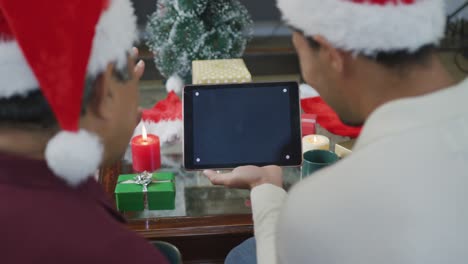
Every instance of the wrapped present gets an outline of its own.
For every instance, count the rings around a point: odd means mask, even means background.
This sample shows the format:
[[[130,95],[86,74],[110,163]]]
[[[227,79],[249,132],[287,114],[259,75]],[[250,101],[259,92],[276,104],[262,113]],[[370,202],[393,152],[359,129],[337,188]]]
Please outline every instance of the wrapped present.
[[[143,211],[146,207],[150,210],[171,210],[175,209],[175,194],[174,173],[162,172],[152,173],[145,172],[140,174],[134,174],[120,175],[118,178],[117,185],[115,189],[116,204],[119,211]]]
[[[205,84],[228,83],[239,83],[250,82],[252,81],[252,77],[245,64],[242,59],[226,59],[222,60],[210,60],[192,61],[192,84]]]

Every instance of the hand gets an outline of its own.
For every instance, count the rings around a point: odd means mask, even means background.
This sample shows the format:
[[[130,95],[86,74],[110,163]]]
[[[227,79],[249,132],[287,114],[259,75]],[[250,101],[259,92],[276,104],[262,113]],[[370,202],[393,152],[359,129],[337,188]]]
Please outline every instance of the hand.
[[[145,64],[143,60],[140,60],[135,66],[134,70],[135,74],[135,77],[139,80],[142,76],[144,72],[145,68]],[[137,58],[139,54],[139,52],[138,48],[134,47],[133,46],[132,53],[132,57]]]
[[[252,189],[262,184],[272,184],[282,188],[283,181],[282,176],[282,169],[277,166],[255,167],[257,166],[242,166],[244,167],[239,167],[228,173],[220,174],[214,171],[210,170],[206,170],[203,172],[209,179],[214,185],[223,185],[231,188]]]

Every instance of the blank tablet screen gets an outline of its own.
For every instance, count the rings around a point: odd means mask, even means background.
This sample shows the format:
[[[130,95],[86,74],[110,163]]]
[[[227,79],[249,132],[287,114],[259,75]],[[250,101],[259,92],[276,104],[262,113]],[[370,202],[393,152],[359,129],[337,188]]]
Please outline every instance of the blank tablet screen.
[[[242,165],[275,165],[286,166],[299,165],[301,161],[301,148],[298,89],[296,83],[283,83],[245,84],[206,86],[194,86],[186,87],[184,94],[184,165],[189,169],[220,168],[231,168]]]

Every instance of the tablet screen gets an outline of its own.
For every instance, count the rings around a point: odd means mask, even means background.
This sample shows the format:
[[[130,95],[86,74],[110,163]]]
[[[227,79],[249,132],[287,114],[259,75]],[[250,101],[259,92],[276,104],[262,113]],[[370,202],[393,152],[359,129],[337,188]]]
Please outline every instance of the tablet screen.
[[[190,169],[219,168],[231,168],[242,165],[299,165],[301,161],[301,151],[300,126],[297,83],[269,83],[267,84],[246,84],[207,86],[195,86],[187,87],[184,92],[184,123],[185,127],[184,140],[184,164]]]

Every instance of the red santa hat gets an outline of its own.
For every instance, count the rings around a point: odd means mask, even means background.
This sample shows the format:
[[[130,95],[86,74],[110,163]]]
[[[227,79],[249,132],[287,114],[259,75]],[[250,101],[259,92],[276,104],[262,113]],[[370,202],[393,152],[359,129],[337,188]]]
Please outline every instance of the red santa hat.
[[[412,52],[427,44],[437,44],[444,34],[446,20],[443,0],[278,0],[278,6],[282,13],[285,21],[291,25],[303,31],[306,36],[322,35],[336,47],[348,51],[355,51],[367,55],[373,55],[377,52],[382,51],[407,50]]]
[[[133,43],[137,38],[136,19],[133,8],[129,0],[51,0],[47,1],[25,0],[0,0],[0,98],[6,99],[15,96],[22,96],[39,89],[47,100],[62,130],[50,140],[46,148],[45,155],[48,165],[53,172],[71,185],[77,185],[95,172],[103,159],[103,147],[98,136],[80,128],[79,124],[85,80],[86,76],[95,77],[104,71],[110,62],[115,62],[117,67],[127,66],[127,52],[131,50]]]
[[[174,91],[169,91],[167,98],[156,103],[153,108],[144,110],[142,114],[142,119],[141,121],[134,131],[134,136],[140,135],[142,131],[142,126],[144,125],[149,134],[157,135],[163,145],[170,145],[179,141],[182,137],[183,132],[182,109],[182,102]]]

